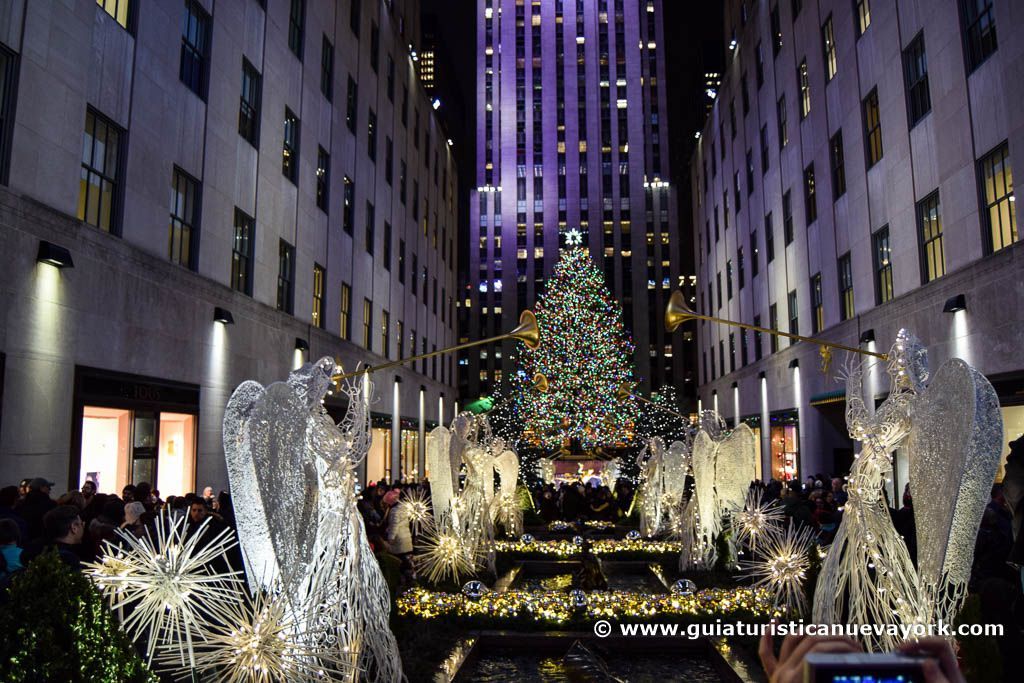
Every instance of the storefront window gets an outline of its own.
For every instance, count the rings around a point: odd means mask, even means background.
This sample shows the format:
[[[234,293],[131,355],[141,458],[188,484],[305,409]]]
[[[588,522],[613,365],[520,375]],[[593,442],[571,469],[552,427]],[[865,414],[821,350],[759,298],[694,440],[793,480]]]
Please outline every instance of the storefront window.
[[[1005,473],[1004,471],[1006,460],[1009,454],[1009,444],[1024,435],[1024,405],[1019,405],[1015,406],[1006,406],[1001,409],[1004,422],[1004,435],[1000,465],[997,474],[996,481],[1001,482]]]
[[[799,480],[799,443],[798,420],[794,411],[771,416],[771,427],[770,436],[772,477],[781,481]]]
[[[93,481],[100,492],[119,494],[126,484],[153,483],[162,496],[181,495],[194,491],[196,420],[195,415],[91,406],[84,406],[81,426],[82,440],[78,487],[87,481]]]
[[[371,431],[371,442],[369,451],[366,458],[366,479],[368,483],[391,479],[391,431],[390,427],[373,427]]]

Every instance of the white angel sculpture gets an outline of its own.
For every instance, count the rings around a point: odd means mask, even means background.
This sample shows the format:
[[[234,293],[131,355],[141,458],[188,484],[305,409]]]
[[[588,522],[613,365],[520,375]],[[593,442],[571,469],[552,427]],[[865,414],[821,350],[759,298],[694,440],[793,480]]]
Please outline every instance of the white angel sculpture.
[[[889,355],[890,394],[872,415],[862,395],[863,365],[848,367],[846,381],[846,422],[851,436],[863,445],[853,464],[847,484],[848,499],[839,529],[821,568],[814,597],[813,618],[818,623],[926,624],[942,619],[951,623],[962,603],[973,558],[975,538],[999,462],[1003,423],[995,393],[987,379],[959,358],[944,363],[929,384],[928,353],[916,337],[901,329]],[[883,496],[883,486],[892,473],[892,453],[900,447],[908,454],[918,543],[918,569],[914,567],[905,544],[895,530]],[[869,650],[889,649],[898,644],[899,637],[886,633],[863,638]]]
[[[757,440],[748,425],[741,424],[731,431],[726,431],[724,421],[713,411],[704,411],[701,417],[701,428],[694,440],[692,452],[692,466],[699,514],[701,542],[710,545],[723,528],[725,517],[743,509],[748,488],[756,476]]]
[[[342,387],[348,398],[348,411],[340,426],[332,421],[321,404],[338,369],[332,359],[324,358],[290,373],[288,380],[265,387],[251,380],[239,385],[227,404],[224,421],[224,447],[240,542],[252,590],[282,595],[306,633],[318,633],[318,647],[348,653],[352,664],[369,680],[394,682],[404,679],[397,645],[388,625],[390,601],[387,585],[369,545],[361,516],[356,510],[355,466],[365,457],[370,445],[368,394],[358,382]]]
[[[685,506],[685,485],[690,466],[689,444],[677,440],[666,448],[663,440],[659,437],[652,437],[645,450],[650,454],[643,471],[639,494],[641,503],[640,512],[640,521],[641,533],[647,536],[653,536],[668,528],[670,533],[679,522],[678,517]]]

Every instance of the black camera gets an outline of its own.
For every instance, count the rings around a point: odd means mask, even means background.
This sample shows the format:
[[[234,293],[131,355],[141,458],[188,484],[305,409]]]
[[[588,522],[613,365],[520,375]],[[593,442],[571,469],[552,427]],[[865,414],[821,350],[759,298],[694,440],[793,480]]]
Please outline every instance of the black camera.
[[[804,683],[925,683],[921,658],[889,653],[810,653],[805,657]]]

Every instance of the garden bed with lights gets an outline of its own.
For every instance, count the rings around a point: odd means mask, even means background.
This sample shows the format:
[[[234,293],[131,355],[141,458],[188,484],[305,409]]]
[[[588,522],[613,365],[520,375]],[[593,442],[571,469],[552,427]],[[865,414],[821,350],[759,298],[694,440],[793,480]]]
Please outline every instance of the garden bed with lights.
[[[592,552],[603,559],[642,561],[676,561],[683,547],[680,542],[637,539],[612,539],[596,538],[591,540]],[[573,559],[579,556],[580,544],[574,539],[528,540],[527,539],[495,541],[494,547],[499,556],[508,555],[518,559]]]

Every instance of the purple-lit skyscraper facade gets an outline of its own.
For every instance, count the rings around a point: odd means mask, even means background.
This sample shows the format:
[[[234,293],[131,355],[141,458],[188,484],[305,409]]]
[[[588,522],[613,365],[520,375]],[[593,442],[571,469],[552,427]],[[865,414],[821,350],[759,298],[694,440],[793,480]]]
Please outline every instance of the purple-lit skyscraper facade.
[[[669,183],[669,151],[661,0],[478,0],[477,114],[475,188],[471,194],[468,279],[460,303],[466,332],[472,337],[496,334],[513,327],[520,310],[533,306],[567,241],[586,243],[624,310],[626,324],[636,343],[636,373],[646,391],[667,384],[682,385],[681,340],[665,334],[660,323],[663,306],[681,276],[676,191]],[[497,389],[512,369],[511,346],[470,350],[460,357],[463,399],[471,399]]]

